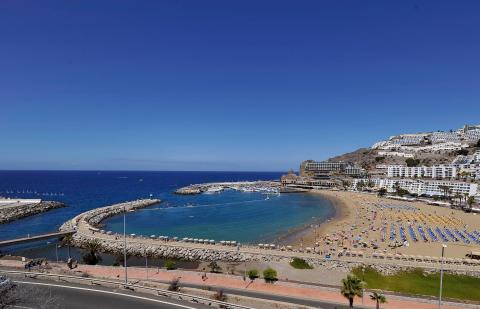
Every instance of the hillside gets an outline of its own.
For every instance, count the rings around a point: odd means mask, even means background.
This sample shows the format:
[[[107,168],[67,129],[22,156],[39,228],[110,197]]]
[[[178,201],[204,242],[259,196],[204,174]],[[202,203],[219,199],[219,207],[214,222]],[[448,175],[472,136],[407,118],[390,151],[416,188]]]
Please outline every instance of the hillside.
[[[376,165],[383,164],[392,165],[396,164],[405,165],[405,158],[401,157],[385,157],[379,156],[377,150],[366,148],[361,148],[355,151],[330,158],[328,161],[333,162],[345,161],[346,162],[353,162],[369,171],[374,170]],[[424,165],[428,166],[440,164],[449,164],[457,155],[457,151],[452,151],[448,152],[422,153],[416,153],[415,158],[420,160],[420,165]],[[473,153],[476,149],[475,147],[471,147],[468,153]]]

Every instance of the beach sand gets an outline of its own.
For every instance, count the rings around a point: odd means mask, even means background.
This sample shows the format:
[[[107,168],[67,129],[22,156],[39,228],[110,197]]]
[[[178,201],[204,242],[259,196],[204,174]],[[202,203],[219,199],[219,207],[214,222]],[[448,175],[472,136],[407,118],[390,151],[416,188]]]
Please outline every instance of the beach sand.
[[[452,230],[456,228],[462,232],[466,228],[470,231],[476,230],[480,232],[480,217],[475,214],[438,206],[429,205],[422,202],[413,202],[394,200],[386,198],[382,198],[372,194],[342,191],[314,190],[310,194],[320,194],[331,202],[336,210],[336,215],[332,218],[318,226],[312,225],[292,240],[291,244],[297,248],[306,247],[311,247],[326,253],[334,253],[345,248],[349,250],[358,250],[358,237],[370,246],[360,249],[365,252],[377,252],[391,254],[400,254],[430,256],[440,256],[442,242],[422,241],[417,229],[414,230],[419,240],[414,243],[408,232],[408,224],[412,223],[415,228],[417,219],[422,225],[422,217],[434,218],[435,221],[428,221],[432,227],[434,222],[441,228],[446,227]],[[474,243],[466,244],[461,240],[457,242],[448,241],[445,257],[458,258],[465,258],[465,255],[471,251],[480,251],[480,246]],[[409,244],[394,248],[390,247],[391,243],[389,238],[391,223],[403,223]],[[399,210],[393,210],[378,208],[379,204],[406,206],[415,209]],[[378,249],[373,249],[372,244],[378,245]],[[382,232],[383,225],[387,228]],[[381,240],[384,233],[385,240]]]

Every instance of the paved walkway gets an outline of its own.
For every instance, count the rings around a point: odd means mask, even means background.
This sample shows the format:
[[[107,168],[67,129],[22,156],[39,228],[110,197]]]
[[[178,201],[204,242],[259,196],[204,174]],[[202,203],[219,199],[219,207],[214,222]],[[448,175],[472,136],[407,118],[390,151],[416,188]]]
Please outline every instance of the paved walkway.
[[[183,271],[179,270],[169,271],[162,269],[158,270],[151,267],[148,271],[148,281],[170,281],[176,278],[180,278],[180,284],[185,283],[209,286],[214,287],[226,287],[235,289],[255,291],[293,297],[313,299],[344,304],[348,307],[348,302],[340,293],[338,289],[313,286],[286,282],[278,282],[274,284],[268,284],[259,278],[252,283],[247,279],[245,282],[242,277],[222,274],[215,274],[207,273],[207,279],[202,279],[204,272]],[[122,267],[81,265],[73,271],[69,271],[65,265],[56,265],[52,262],[51,266],[58,271],[70,272],[73,276],[81,272],[86,273],[93,277],[97,277],[120,280],[124,278],[124,270]],[[382,308],[401,309],[399,308],[433,309],[438,308],[438,303],[422,299],[396,296],[388,296],[388,303],[383,305]],[[129,267],[128,269],[129,281],[147,280],[147,272],[145,268]],[[23,263],[19,261],[4,260],[0,260],[0,266],[9,267],[23,268]],[[465,306],[453,304],[445,304],[442,308],[446,309],[465,308]],[[364,302],[365,306],[375,307],[375,304],[369,299],[369,295],[365,295]],[[362,302],[361,298],[356,298],[355,304],[360,305]],[[472,308],[476,306],[468,306]]]

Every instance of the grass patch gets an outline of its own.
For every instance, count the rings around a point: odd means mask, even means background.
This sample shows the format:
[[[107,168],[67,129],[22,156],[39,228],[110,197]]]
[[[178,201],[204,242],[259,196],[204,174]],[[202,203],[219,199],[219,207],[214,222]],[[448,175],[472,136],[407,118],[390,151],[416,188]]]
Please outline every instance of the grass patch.
[[[366,268],[363,275],[362,268],[357,268],[351,271],[359,278],[366,282],[366,288],[371,289],[379,289],[409,294],[438,296],[440,281],[440,273],[428,274],[421,269],[399,272],[393,275],[383,275],[377,271],[371,268]],[[465,300],[480,301],[480,289],[475,288],[480,286],[480,278],[464,275],[457,275],[444,273],[443,284],[443,296],[447,298]]]
[[[290,263],[290,264],[293,268],[300,269],[313,269],[313,267],[304,260],[300,258],[294,258]]]

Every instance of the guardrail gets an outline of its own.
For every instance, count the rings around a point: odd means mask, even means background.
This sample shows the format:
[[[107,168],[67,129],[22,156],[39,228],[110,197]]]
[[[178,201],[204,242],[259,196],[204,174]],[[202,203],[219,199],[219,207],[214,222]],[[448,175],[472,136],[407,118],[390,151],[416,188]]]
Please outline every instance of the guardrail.
[[[245,309],[253,309],[250,307],[234,304],[233,304],[204,297],[186,294],[184,293],[176,292],[158,288],[150,287],[132,283],[126,283],[121,281],[117,281],[95,278],[81,277],[68,275],[54,274],[48,273],[28,272],[18,271],[0,270],[0,273],[18,275],[23,275],[29,278],[44,277],[57,279],[57,281],[61,281],[63,279],[68,282],[75,280],[90,282],[92,284],[101,284],[120,285],[132,289],[139,289],[156,292],[157,296],[161,296],[175,298],[181,300],[187,300],[194,303],[199,303],[211,306],[213,304],[217,305],[220,308]]]

